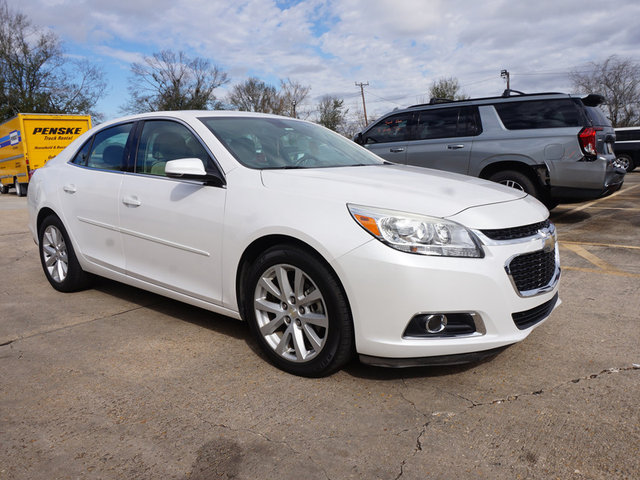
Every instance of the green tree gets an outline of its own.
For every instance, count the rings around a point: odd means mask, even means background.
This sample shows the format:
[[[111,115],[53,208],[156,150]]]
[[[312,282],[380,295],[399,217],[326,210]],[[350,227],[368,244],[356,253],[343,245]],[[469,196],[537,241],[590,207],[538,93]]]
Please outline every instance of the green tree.
[[[149,111],[191,110],[201,110],[221,108],[221,104],[214,95],[214,90],[229,81],[227,74],[217,66],[202,58],[190,58],[183,51],[176,53],[170,50],[164,50],[144,58],[143,62],[136,62],[131,65],[131,74],[128,88],[130,96],[129,102],[122,107],[123,111],[134,113]]]
[[[462,100],[469,97],[460,92],[460,86],[458,80],[454,77],[444,77],[432,82],[429,89],[430,98],[456,100]]]
[[[330,95],[323,95],[317,108],[318,110],[318,116],[317,123],[337,132],[343,133],[346,122],[346,116],[349,110],[344,105],[344,100],[338,98]]]
[[[602,62],[591,62],[587,69],[576,69],[569,73],[569,77],[576,91],[586,94],[594,93],[603,95],[605,99],[604,105],[613,126],[620,127],[640,125],[640,65],[627,58],[620,58],[615,55],[612,55]]]
[[[72,60],[64,56],[63,46],[57,35],[33,25],[24,14],[10,10],[5,0],[0,5],[0,117],[5,120],[19,113],[79,113],[96,115],[93,109],[105,91],[104,72],[87,61]]]

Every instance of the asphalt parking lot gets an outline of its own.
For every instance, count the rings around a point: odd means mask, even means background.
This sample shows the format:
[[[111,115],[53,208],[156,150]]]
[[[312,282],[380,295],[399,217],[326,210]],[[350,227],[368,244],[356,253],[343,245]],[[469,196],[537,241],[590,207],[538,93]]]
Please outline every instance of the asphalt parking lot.
[[[242,323],[107,280],[100,280],[92,290],[64,295],[51,289],[42,273],[37,252],[27,228],[26,199],[10,194],[0,196],[0,453],[0,479],[121,479],[428,479],[631,479],[640,478],[640,171],[628,174],[621,192],[604,199],[556,208],[551,216],[558,229],[563,269],[560,307],[523,342],[482,363],[456,367],[391,370],[354,364],[328,378],[304,379],[281,372],[265,361]]]

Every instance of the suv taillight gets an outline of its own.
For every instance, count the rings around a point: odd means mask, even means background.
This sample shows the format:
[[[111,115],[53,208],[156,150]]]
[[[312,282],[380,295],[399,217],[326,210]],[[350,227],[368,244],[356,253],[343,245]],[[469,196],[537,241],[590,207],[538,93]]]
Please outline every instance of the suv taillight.
[[[596,138],[597,132],[603,129],[599,127],[585,127],[579,132],[578,136],[579,142],[583,152],[587,157],[595,157],[597,156]],[[594,159],[596,158],[589,158]]]

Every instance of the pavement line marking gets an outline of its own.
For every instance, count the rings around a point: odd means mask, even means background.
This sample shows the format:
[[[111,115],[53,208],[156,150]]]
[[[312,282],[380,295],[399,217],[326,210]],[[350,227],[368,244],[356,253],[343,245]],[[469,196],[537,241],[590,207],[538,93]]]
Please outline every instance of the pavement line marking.
[[[633,249],[640,250],[640,246],[621,245],[613,244],[602,243],[590,242],[581,242],[569,241],[559,240],[560,245],[576,245],[589,246],[608,247],[612,248]]]
[[[617,192],[611,195],[597,199],[593,201],[562,213],[553,219],[555,220],[569,214],[575,213],[591,207],[596,204],[604,200],[616,197],[622,193],[626,193],[640,186],[640,184],[636,184],[625,189],[624,187]]]
[[[562,266],[562,270],[569,270],[585,272],[591,273],[595,273],[633,278],[640,278],[640,274],[618,271],[608,271],[600,269],[586,268],[582,267]]]
[[[603,270],[607,271],[616,272],[621,272],[614,267],[610,264],[593,254],[589,252],[584,248],[580,245],[576,244],[566,244],[565,247],[596,266]]]

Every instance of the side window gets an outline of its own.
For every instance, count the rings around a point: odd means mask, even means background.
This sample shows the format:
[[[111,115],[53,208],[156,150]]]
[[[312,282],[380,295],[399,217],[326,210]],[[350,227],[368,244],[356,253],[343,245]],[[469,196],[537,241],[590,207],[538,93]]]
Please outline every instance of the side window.
[[[365,133],[364,143],[367,144],[389,142],[405,141],[410,139],[412,135],[413,119],[413,112],[407,112],[390,116],[380,121]]]
[[[125,147],[128,139],[132,124],[125,124],[105,129],[99,132],[80,149],[72,161],[72,163],[79,165],[97,169],[120,171],[124,169],[124,157]]]
[[[510,102],[498,103],[494,105],[499,116],[505,127],[510,130],[549,128],[555,128],[579,126],[583,123],[581,113],[578,106],[571,99],[557,99],[555,100],[541,100]]]
[[[211,166],[211,161],[207,152],[194,134],[185,126],[176,122],[164,120],[150,120],[145,122],[143,128],[136,155],[135,172],[161,176],[165,176],[165,166],[167,161],[183,158],[198,158],[202,160],[205,168]]]
[[[464,116],[461,116],[461,108],[444,108],[442,109],[431,109],[420,112],[419,119],[416,130],[416,139],[430,139],[454,137],[464,135],[462,128],[459,130],[459,124],[464,128]]]
[[[93,138],[89,139],[76,154],[71,163],[83,166],[87,166],[89,155],[90,150],[92,145]]]

